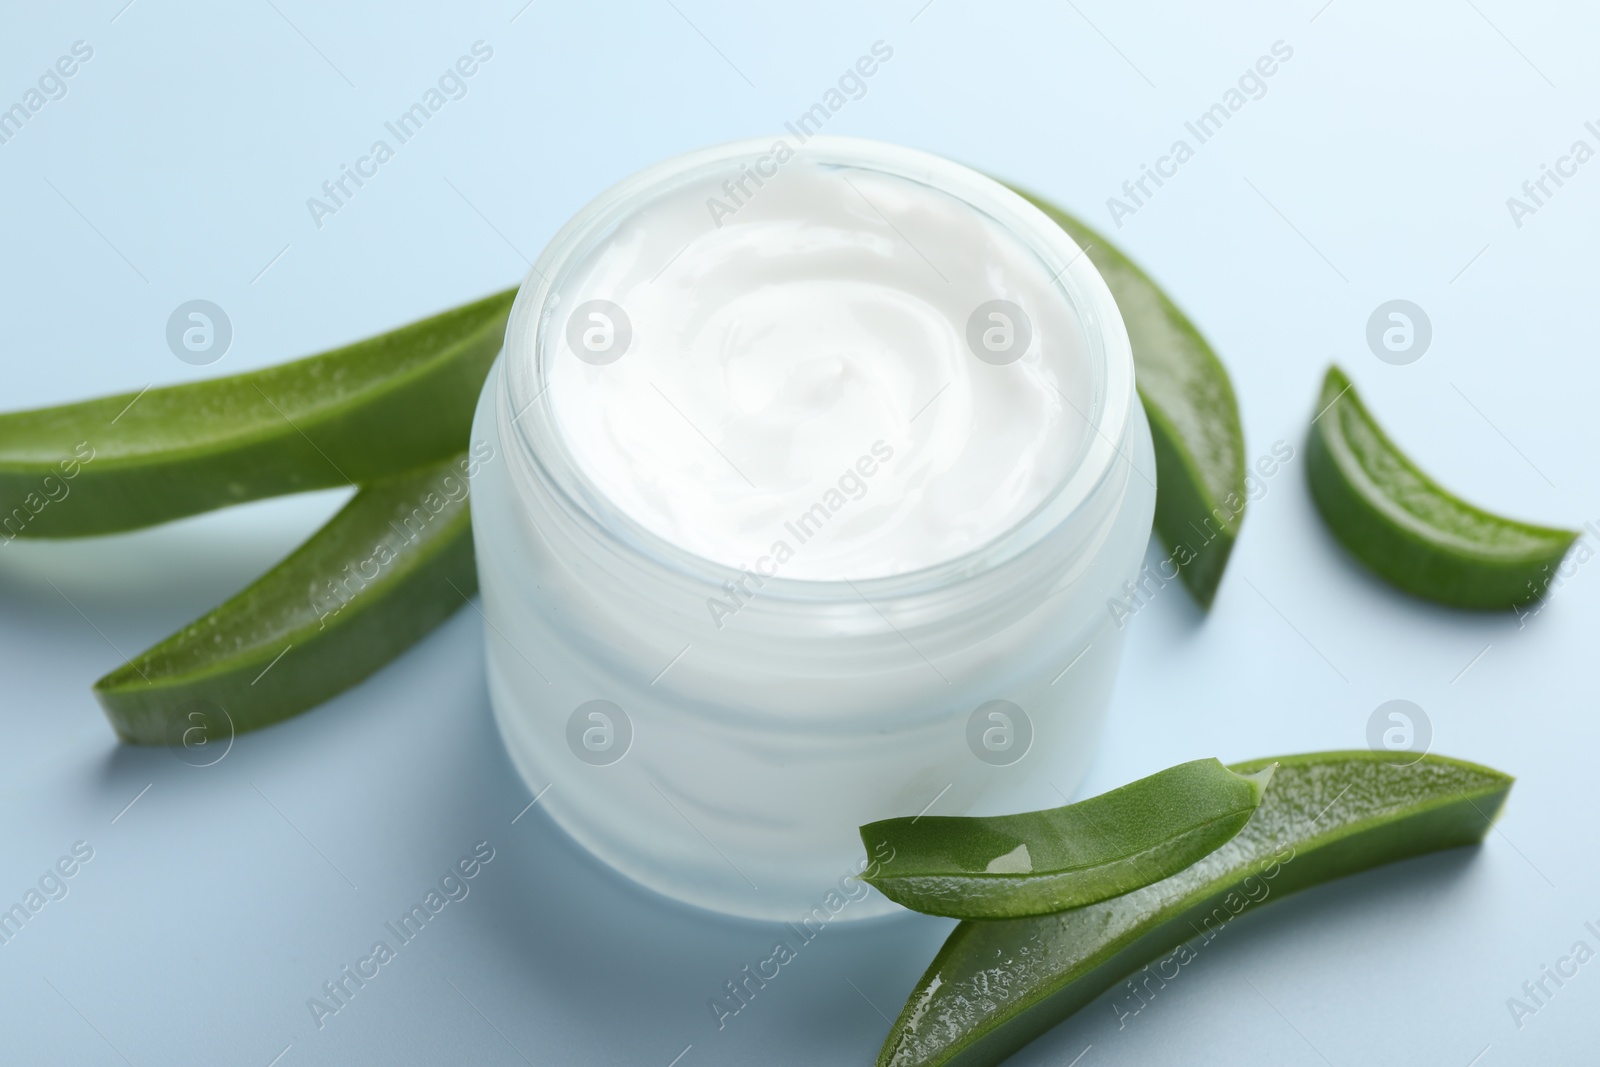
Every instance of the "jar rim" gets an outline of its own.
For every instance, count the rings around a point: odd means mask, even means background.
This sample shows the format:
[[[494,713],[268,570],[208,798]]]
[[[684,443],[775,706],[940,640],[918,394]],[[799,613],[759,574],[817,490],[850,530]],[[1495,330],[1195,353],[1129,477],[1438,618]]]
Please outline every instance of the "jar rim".
[[[1054,530],[1080,517],[1119,462],[1131,464],[1124,450],[1136,395],[1131,345],[1115,299],[1082,248],[1037,206],[991,177],[934,154],[886,142],[829,135],[813,135],[799,147],[813,162],[876,171],[921,184],[959,199],[1011,233],[1037,256],[1079,319],[1093,390],[1085,444],[1075,463],[1029,513],[982,544],[933,564],[894,574],[853,579],[794,578],[779,574],[763,579],[762,596],[781,600],[830,601],[912,596],[990,572],[1026,552]],[[573,460],[558,429],[545,378],[547,326],[560,285],[598,241],[644,200],[671,186],[732,163],[765,155],[781,144],[797,151],[789,136],[740,140],[696,150],[655,163],[615,183],[584,206],[551,239],[532,266],[514,302],[505,336],[498,400],[503,439],[509,431],[524,462],[513,466],[538,479],[562,509],[593,533],[657,565],[717,586],[744,573],[738,568],[685,549],[640,524],[609,499]]]

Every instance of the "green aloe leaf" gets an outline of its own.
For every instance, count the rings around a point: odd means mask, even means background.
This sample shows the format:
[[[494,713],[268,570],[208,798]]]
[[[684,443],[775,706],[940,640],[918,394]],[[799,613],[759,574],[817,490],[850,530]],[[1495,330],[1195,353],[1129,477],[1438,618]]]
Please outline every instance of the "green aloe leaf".
[[[1236,837],[1186,870],[1126,895],[1060,914],[996,921],[962,922],[950,935],[893,1024],[877,1061],[880,1067],[921,1067],[994,1065],[1143,965],[1169,954],[1181,966],[1189,942],[1206,938],[1247,909],[1303,888],[1414,855],[1479,842],[1505,802],[1513,779],[1488,767],[1432,755],[1404,765],[1386,753],[1361,751],[1315,753],[1233,765],[1234,772],[1251,774],[1277,764],[1271,785],[1256,813]],[[1219,1051],[1190,1057],[1201,1062],[1223,1057]]]
[[[509,290],[366,340],[267,369],[200,382],[0,415],[0,539],[96,535],[137,528],[240,502],[293,492],[372,481],[442,460],[464,448],[479,390],[499,349],[515,290]]]
[[[860,833],[869,855],[889,856],[867,880],[890,899],[916,911],[965,919],[1011,918],[1063,911],[1118,896],[1173,875],[1221,846],[1242,829],[1260,803],[1273,768],[1248,776],[1235,773],[1213,758],[1185,763],[1079,803],[1048,810],[996,817],[927,817],[888,819],[861,827]]]
[[[1434,481],[1394,445],[1364,406],[1347,376],[1336,367],[1328,368],[1308,439],[1306,466],[1312,497],[1331,532],[1357,559],[1398,588],[1427,599],[1457,607],[1501,610],[1538,598],[1577,536],[1575,531],[1536,526],[1501,517],[1463,501]]]
[[[131,743],[193,745],[265,726],[309,709],[363,680],[455,612],[477,588],[468,499],[468,480],[489,456],[482,445],[440,463],[367,485],[307,541],[245,590],[97,681],[93,689],[119,737]]]

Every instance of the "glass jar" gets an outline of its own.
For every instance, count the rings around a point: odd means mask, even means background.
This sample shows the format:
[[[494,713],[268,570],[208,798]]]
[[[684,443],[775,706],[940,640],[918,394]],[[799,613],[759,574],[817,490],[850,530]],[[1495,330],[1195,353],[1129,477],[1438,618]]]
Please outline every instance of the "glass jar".
[[[473,430],[474,450],[486,460],[474,481],[471,504],[486,633],[489,693],[507,751],[546,813],[585,848],[628,877],[673,898],[719,912],[768,920],[859,918],[897,909],[857,877],[875,861],[862,848],[857,826],[892,816],[1004,813],[1065,804],[1084,776],[1109,701],[1123,634],[1108,604],[1138,572],[1150,533],[1155,494],[1154,460],[1124,325],[1106,285],[1072,240],[1033,206],[985,176],[928,154],[868,141],[814,136],[803,149],[828,165],[894,175],[949,193],[999,224],[1028,246],[1075,311],[1092,383],[1087,432],[1076,463],[1028,516],[971,552],[909,573],[847,581],[768,577],[728,625],[716,626],[706,607],[744,573],[691,553],[632,522],[577,467],[563,444],[542,369],[563,328],[557,309],[561,281],[643,198],[771,151],[771,140],[736,143],[677,157],[628,178],[587,205],[546,247],[515,301],[502,354],[483,391]]]

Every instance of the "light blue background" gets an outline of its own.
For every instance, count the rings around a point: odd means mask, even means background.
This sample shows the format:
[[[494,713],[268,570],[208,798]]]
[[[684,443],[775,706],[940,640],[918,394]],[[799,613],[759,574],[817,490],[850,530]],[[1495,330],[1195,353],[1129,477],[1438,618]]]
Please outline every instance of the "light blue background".
[[[1298,453],[1252,509],[1211,616],[1170,588],[1135,619],[1110,726],[1085,794],[1183,760],[1362,746],[1370,712],[1391,697],[1415,700],[1432,719],[1435,750],[1491,763],[1520,777],[1503,821],[1481,850],[1431,857],[1308,892],[1246,916],[1123,1030],[1104,997],[1016,1057],[1019,1064],[1255,1061],[1288,1064],[1530,1064],[1591,1059],[1600,1016],[1600,963],[1587,966],[1519,1029],[1505,1004],[1600,919],[1594,650],[1600,571],[1580,567],[1524,628],[1511,614],[1465,615],[1408,600],[1364,574],[1333,545],[1309,505],[1298,451],[1324,366],[1338,360],[1407,449],[1450,487],[1508,514],[1574,526],[1600,517],[1594,461],[1600,162],[1591,162],[1518,228],[1504,202],[1600,118],[1595,16],[1577,6],[1455,0],[1399,6],[1359,0],[1181,5],[975,3],[967,0],[771,5],[655,0],[613,6],[548,0],[440,5],[97,0],[11,7],[0,26],[0,105],[12,103],[77,39],[95,49],[69,88],[0,149],[0,407],[23,408],[258,367],[375,332],[511,283],[570,213],[616,178],[690,147],[779,131],[880,38],[895,54],[828,131],[904,142],[1013,177],[1106,228],[1106,201],[1280,39],[1294,58],[1114,236],[1189,310],[1231,368],[1253,458],[1283,439]],[[269,1064],[410,1063],[866,1063],[948,926],[919,916],[829,929],[719,1033],[705,1004],[740,967],[767,955],[776,929],[686,910],[627,885],[578,851],[534,809],[500,748],[483,690],[479,617],[468,609],[363,686],[288,724],[241,738],[218,765],[194,769],[165,751],[119,748],[88,691],[92,679],[250,581],[334,510],[338,492],[248,506],[116,539],[0,547],[0,904],[17,899],[77,840],[95,856],[0,955],[4,1062]],[[305,1003],[479,839],[496,857],[400,957],[319,1032]],[[343,210],[316,229],[304,203],[480,38],[494,58]],[[166,350],[163,326],[175,305],[199,296],[224,306],[236,330],[232,349],[214,367],[189,367]],[[1389,367],[1365,348],[1367,315],[1396,296],[1426,308],[1436,336],[1420,363]]]

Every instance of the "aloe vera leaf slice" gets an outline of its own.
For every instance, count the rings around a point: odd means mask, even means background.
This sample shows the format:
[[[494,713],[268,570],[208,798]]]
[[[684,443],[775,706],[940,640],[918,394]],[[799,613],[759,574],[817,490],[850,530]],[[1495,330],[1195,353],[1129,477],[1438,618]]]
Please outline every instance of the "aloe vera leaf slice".
[[[515,290],[508,290],[366,340],[261,370],[199,382],[0,415],[0,542],[18,537],[71,537],[119,532],[257,498],[380,479],[445,459],[465,447],[478,392],[499,349]]]
[[[1531,525],[1492,514],[1466,502],[1440,486],[1395,446],[1365,407],[1348,378],[1337,366],[1328,368],[1308,438],[1306,468],[1313,500],[1330,531],[1363,564],[1398,588],[1417,596],[1452,606],[1483,609],[1508,608],[1538,598],[1578,534],[1574,531]]]
[[[1273,768],[1249,776],[1236,774],[1212,758],[1182,764],[1081,802],[1043,811],[993,817],[924,817],[883,820],[862,827],[860,833],[869,855],[888,856],[867,880],[890,899],[916,911],[964,919],[1010,918],[1059,912],[1118,896],[1175,874],[1221,846],[1242,829],[1260,803]]]
[[[246,732],[298,714],[353,686],[399,655],[454,612],[478,589],[468,503],[468,480],[484,457],[476,451],[459,453],[444,462],[364,486],[310,539],[243,591],[95,682],[94,691],[120,739],[135,744],[193,744],[216,740],[211,731]]]
[[[1140,967],[1260,903],[1358,871],[1435,850],[1479,843],[1502,807],[1514,779],[1484,766],[1430,754],[1405,766],[1386,753],[1355,751],[1314,753],[1234,764],[1231,769],[1246,775],[1277,763],[1272,783],[1255,815],[1231,841],[1181,873],[1121,897],[1060,914],[1002,921],[962,922],[950,935],[892,1025],[877,1062],[880,1067],[977,1066],[998,1063]]]

